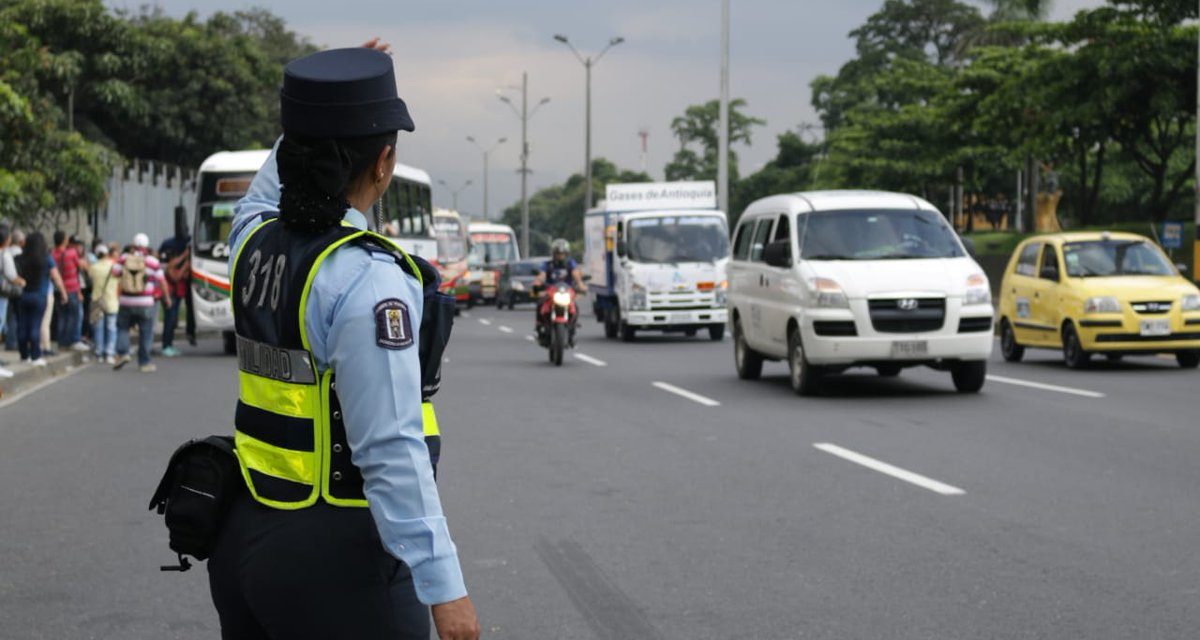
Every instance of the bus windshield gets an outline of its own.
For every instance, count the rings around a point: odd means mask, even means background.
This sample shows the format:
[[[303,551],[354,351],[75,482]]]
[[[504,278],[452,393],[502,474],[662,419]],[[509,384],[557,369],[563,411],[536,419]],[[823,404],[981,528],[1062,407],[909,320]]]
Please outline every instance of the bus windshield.
[[[235,201],[201,204],[197,215],[195,241],[197,252],[220,258],[228,255],[213,255],[221,252],[216,246],[227,242],[234,216]]]
[[[517,259],[515,243],[513,236],[505,233],[476,233],[471,235],[471,244],[468,261],[470,265],[475,266],[509,262]]]
[[[199,182],[199,201],[195,224],[194,249],[197,256],[221,260],[228,258],[228,239],[234,216],[236,202],[246,193],[255,174],[251,172],[214,172],[201,174]]]
[[[712,262],[728,257],[730,249],[725,221],[717,216],[669,216],[649,218],[635,218],[628,222],[628,244],[630,258],[636,262],[647,263]]]
[[[435,216],[433,225],[437,246],[438,260],[442,262],[456,262],[467,258],[467,242],[463,231],[463,227],[460,221],[451,217]]]

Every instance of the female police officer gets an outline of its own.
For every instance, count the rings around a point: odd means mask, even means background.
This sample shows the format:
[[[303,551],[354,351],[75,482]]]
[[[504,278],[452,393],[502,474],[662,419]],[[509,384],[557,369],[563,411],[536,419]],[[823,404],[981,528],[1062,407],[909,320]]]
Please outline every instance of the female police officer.
[[[475,639],[480,631],[442,511],[422,430],[422,392],[416,333],[423,314],[421,270],[414,260],[367,230],[364,215],[387,189],[394,169],[397,130],[414,131],[406,105],[397,95],[391,57],[370,47],[319,52],[288,64],[281,93],[281,116],[284,134],[238,208],[230,236],[232,299],[238,340],[240,393],[235,418],[235,442],[248,494],[234,503],[209,564],[211,591],[221,619],[223,638],[289,640],[429,638],[429,606],[440,638]]]

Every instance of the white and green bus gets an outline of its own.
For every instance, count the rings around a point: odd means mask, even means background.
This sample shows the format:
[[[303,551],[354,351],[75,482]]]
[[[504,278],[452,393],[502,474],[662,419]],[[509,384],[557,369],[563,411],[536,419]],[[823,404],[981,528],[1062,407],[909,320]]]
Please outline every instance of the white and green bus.
[[[197,201],[192,250],[192,297],[198,329],[223,332],[226,353],[235,352],[234,327],[231,306],[229,301],[230,287],[228,268],[229,252],[228,240],[237,201],[247,192],[256,173],[269,156],[270,150],[226,151],[213,154],[202,163],[198,173]],[[433,233],[430,179],[425,171],[397,163],[392,184],[382,199],[378,210],[367,215],[375,217],[375,226],[409,252],[432,260],[436,258],[437,244]]]

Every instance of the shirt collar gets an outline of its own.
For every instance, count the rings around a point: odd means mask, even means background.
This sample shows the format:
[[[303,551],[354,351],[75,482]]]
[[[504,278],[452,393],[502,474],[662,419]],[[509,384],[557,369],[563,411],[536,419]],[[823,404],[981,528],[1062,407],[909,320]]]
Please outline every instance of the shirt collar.
[[[343,220],[359,230],[367,230],[368,227],[365,215],[352,207],[347,210]]]

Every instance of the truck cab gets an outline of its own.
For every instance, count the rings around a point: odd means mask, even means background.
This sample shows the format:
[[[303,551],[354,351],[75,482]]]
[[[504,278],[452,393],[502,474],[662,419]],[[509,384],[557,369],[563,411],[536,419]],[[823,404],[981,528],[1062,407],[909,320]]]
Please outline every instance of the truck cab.
[[[691,336],[705,329],[712,340],[722,340],[727,319],[725,270],[730,254],[726,214],[715,207],[715,188],[712,182],[609,184],[606,201],[585,216],[584,273],[590,280],[596,318],[604,324],[607,337],[633,341],[639,331],[681,332]]]

